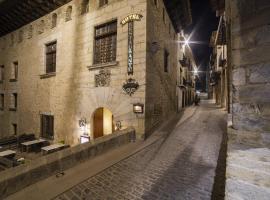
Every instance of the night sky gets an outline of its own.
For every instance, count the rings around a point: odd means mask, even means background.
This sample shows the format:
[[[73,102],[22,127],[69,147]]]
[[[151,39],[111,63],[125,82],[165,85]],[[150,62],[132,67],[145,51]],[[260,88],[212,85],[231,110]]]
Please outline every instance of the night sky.
[[[216,16],[215,12],[212,9],[210,5],[210,0],[190,0],[191,4],[192,14],[192,19],[193,23],[185,29],[185,34],[192,34],[190,41],[198,42],[198,44],[191,43],[190,46],[193,51],[197,65],[200,66],[199,71],[206,71],[208,66],[211,49],[209,46],[210,36],[211,38],[212,31],[217,30],[219,20]],[[199,89],[205,90],[205,73],[200,73],[200,82],[196,84]]]

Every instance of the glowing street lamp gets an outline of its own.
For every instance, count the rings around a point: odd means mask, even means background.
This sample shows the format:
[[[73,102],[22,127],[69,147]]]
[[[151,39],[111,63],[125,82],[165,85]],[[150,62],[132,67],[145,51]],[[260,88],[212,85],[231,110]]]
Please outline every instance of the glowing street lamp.
[[[198,75],[198,71],[199,72],[197,68],[195,68],[194,73],[194,75]]]

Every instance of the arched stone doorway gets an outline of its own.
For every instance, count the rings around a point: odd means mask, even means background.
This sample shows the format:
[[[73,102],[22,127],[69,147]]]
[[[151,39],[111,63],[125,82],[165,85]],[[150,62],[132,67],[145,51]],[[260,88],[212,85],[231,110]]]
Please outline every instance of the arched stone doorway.
[[[101,108],[96,109],[93,115],[93,135],[94,139],[107,135],[108,135],[114,132],[113,115],[111,111],[103,107],[99,107]]]

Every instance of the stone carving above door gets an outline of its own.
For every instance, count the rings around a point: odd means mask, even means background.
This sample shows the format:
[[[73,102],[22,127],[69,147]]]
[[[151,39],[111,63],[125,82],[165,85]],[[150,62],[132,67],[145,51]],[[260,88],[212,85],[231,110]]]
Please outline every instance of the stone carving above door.
[[[99,72],[99,74],[96,74],[95,77],[95,87],[109,87],[110,85],[111,78],[111,74],[110,70],[106,70],[102,69]]]

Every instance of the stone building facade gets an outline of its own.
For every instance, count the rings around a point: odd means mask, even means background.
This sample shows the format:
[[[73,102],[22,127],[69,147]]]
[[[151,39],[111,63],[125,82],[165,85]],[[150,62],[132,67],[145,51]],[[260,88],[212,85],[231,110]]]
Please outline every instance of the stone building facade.
[[[195,88],[196,82],[195,84],[196,76],[197,67],[192,50],[188,44],[187,41],[189,40],[184,36],[183,31],[179,36],[179,40],[181,45],[179,45],[179,52],[178,65],[179,65],[177,74],[178,76],[177,80],[178,84],[177,90],[178,104],[177,102],[178,110],[179,111],[186,107],[187,106],[192,105],[194,102],[195,95],[196,93]]]
[[[210,45],[213,49],[210,59],[210,78],[209,82],[211,89],[212,95],[211,93],[211,98],[215,99],[216,104],[220,106],[229,110],[228,79],[227,53],[226,34],[226,27],[225,25],[226,21],[226,17],[224,13],[218,17],[220,17],[220,19],[217,31],[214,31],[211,36]]]
[[[1,96],[0,115],[0,137],[5,137],[10,135],[28,133],[35,133],[37,137],[44,136],[54,142],[64,141],[69,144],[78,144],[81,135],[89,135],[91,139],[112,133],[114,130],[132,126],[136,129],[137,137],[143,138],[168,116],[176,111],[177,100],[176,93],[176,79],[178,43],[176,41],[180,25],[186,23],[177,18],[172,19],[173,14],[169,12],[168,2],[160,0],[120,0],[98,1],[73,0],[37,19],[19,28],[5,34],[0,39],[0,59],[1,73],[0,92]],[[189,4],[188,0],[183,0],[175,4],[186,5],[181,12],[189,19]],[[143,113],[134,113],[135,105],[142,109]],[[96,130],[103,130],[95,136]]]
[[[251,199],[266,200],[270,198],[270,179],[269,170],[270,162],[269,158],[270,152],[270,111],[269,107],[270,103],[270,95],[269,91],[270,77],[269,55],[270,47],[270,29],[269,25],[270,19],[270,1],[264,1],[240,0],[237,1],[231,0],[212,0],[213,6],[217,12],[217,14],[226,16],[226,24],[227,52],[228,60],[227,64],[228,82],[228,93],[231,104],[229,112],[228,129],[228,145],[226,175],[226,195],[225,199]]]

